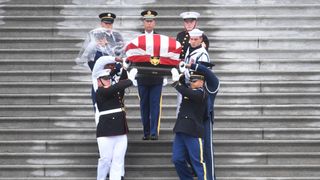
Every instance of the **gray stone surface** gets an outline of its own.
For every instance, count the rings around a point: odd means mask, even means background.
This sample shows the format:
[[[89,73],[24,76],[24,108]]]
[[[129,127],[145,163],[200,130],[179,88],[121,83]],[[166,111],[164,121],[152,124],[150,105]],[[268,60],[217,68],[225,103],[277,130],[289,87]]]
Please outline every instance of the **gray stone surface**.
[[[200,11],[199,27],[204,30],[210,41],[209,55],[216,64],[214,69],[222,83],[215,104],[214,144],[215,146],[218,180],[315,180],[320,176],[319,157],[320,146],[319,137],[319,109],[320,78],[319,74],[320,0],[220,0],[180,1],[176,0],[154,1],[139,0],[135,1],[121,0],[106,1],[102,0],[0,0],[0,170],[0,180],[94,180],[98,153],[95,137],[95,125],[90,97],[91,83],[90,72],[75,65],[75,60],[87,32],[98,25],[97,13],[111,9],[118,14],[114,27],[125,36],[138,32],[142,25],[139,14],[142,9],[153,8],[159,12],[157,23],[157,31],[162,34],[176,36],[177,32],[182,30],[182,21],[178,13],[188,10]],[[160,136],[160,141],[141,141],[142,130],[137,95],[137,88],[133,87],[128,90],[126,99],[128,120],[130,131],[126,167],[126,180],[177,180],[171,159],[173,133],[172,128],[175,122],[176,94],[174,89],[168,86],[163,88],[163,105]]]

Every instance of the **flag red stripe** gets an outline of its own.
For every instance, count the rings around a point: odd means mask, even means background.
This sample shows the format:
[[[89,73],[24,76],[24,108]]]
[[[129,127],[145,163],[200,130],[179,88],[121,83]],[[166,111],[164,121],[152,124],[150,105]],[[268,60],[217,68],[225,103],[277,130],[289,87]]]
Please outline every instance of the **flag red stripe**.
[[[161,44],[160,35],[158,34],[154,34],[156,35],[153,35],[154,46],[152,47],[154,48],[153,51],[153,56],[158,57],[160,56],[160,52]]]
[[[150,62],[150,56],[148,55],[138,55],[136,56],[131,56],[127,58],[130,62]],[[160,57],[160,63],[158,64],[165,65],[178,65],[180,61],[181,60],[175,60],[168,58]]]
[[[133,49],[138,49],[139,47],[132,43],[129,43],[126,47],[125,51],[127,51]]]
[[[171,58],[165,58],[161,57],[160,60],[160,64],[165,65],[174,65],[175,66],[179,64],[180,62],[180,61],[169,59]]]
[[[138,44],[139,48],[144,49],[142,50],[146,51],[146,36],[142,35],[144,36],[139,36],[138,39]]]
[[[168,52],[174,52],[176,49],[176,40],[172,38],[169,38],[169,47]]]
[[[131,62],[150,62],[150,55],[135,55],[137,56],[133,56],[127,57],[127,61],[128,60]]]

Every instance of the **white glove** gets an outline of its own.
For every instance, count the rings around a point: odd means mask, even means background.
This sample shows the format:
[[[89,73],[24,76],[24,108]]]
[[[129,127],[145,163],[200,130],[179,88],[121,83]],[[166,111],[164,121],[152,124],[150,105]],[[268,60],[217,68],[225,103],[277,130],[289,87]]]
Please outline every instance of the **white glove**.
[[[176,68],[172,68],[171,70],[172,78],[173,82],[175,82],[179,80],[180,76],[180,75],[177,69]]]
[[[132,68],[129,73],[128,76],[128,80],[129,78],[132,82],[134,86],[137,86],[137,81],[135,79],[136,75],[138,71],[136,68]]]
[[[184,73],[186,69],[186,63],[183,61],[182,60],[179,64],[179,69],[181,73]]]
[[[166,86],[168,82],[168,79],[165,77],[163,80],[163,86]]]
[[[122,65],[125,70],[127,70],[130,66],[131,64],[129,60],[128,62],[126,58],[123,58],[123,62]]]

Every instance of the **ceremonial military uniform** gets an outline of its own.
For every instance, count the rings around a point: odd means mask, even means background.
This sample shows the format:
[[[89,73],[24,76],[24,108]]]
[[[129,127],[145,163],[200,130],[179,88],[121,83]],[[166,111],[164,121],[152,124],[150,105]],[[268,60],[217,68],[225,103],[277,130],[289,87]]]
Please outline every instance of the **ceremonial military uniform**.
[[[192,64],[197,63],[201,61],[204,62],[208,62],[210,61],[209,56],[206,50],[201,45],[199,46],[194,48],[190,47],[187,49],[186,56],[184,61],[188,64],[190,63]]]
[[[214,171],[214,163],[213,146],[212,142],[213,138],[212,136],[213,128],[213,110],[214,100],[218,90],[219,86],[219,81],[217,77],[207,68],[203,69],[204,65],[198,66],[200,67],[198,71],[195,71],[198,64],[202,64],[211,65],[209,56],[206,50],[200,45],[196,47],[189,47],[187,52],[187,56],[185,58],[185,63],[191,65],[190,71],[185,71],[186,76],[189,75],[189,72],[197,72],[203,74],[205,78],[206,83],[204,88],[209,97],[208,100],[206,117],[204,119],[204,131],[205,129],[204,138],[204,156],[207,167],[207,180],[211,180],[216,179]],[[190,33],[192,36],[197,37],[201,36],[204,33],[198,29],[193,29]]]
[[[103,23],[109,24],[113,24],[114,21],[116,17],[116,15],[112,13],[108,12],[107,13],[103,13],[99,14],[99,17],[101,21],[101,25],[102,27],[94,29],[89,32],[87,37],[84,43],[83,42],[83,47],[79,54],[79,56],[76,60],[78,64],[83,64],[81,65],[87,64],[91,71],[93,71],[95,65],[98,59],[103,56],[116,56],[115,49],[116,46],[120,46],[120,47],[124,45],[124,41],[122,36],[120,33],[113,31],[110,29],[105,28]],[[94,107],[94,111],[96,111],[95,105],[96,101],[95,94],[96,96],[95,90],[97,90],[92,87],[91,91],[91,95],[92,101]],[[101,40],[105,40],[105,44],[99,44],[100,39]]]
[[[162,97],[161,92],[162,94],[163,77],[159,76],[154,76],[151,74],[139,74],[138,72],[136,79],[137,79],[138,89],[140,101],[140,105],[141,119],[143,126],[143,140],[147,140],[150,139],[154,140],[158,139],[159,129],[160,123],[161,101]],[[141,12],[141,14],[144,20],[154,20],[157,15],[157,11],[148,10]],[[156,34],[153,30],[152,32],[144,32],[145,34],[149,33]]]
[[[96,92],[96,96],[99,118],[97,125],[97,129],[96,133],[100,157],[98,162],[97,175],[97,180],[104,180],[109,172],[110,180],[120,180],[122,175],[124,177],[124,165],[125,155],[127,147],[127,134],[129,130],[127,124],[126,115],[123,97],[124,95],[124,89],[132,85],[132,80],[127,79],[127,72],[124,70],[119,81],[112,85],[112,77],[109,70],[109,74],[98,75],[98,80],[102,83],[103,87],[99,87]],[[110,80],[110,84],[106,86],[101,79],[105,79]]]
[[[180,55],[180,59],[185,59],[187,50],[190,46],[189,42],[190,38],[189,31],[191,30],[186,30],[185,28],[185,30],[178,33],[176,37],[176,40],[179,41],[182,47],[182,50]],[[195,12],[184,12],[179,15],[183,18],[184,21],[188,20],[192,20],[197,21],[197,19],[200,15],[199,13]],[[205,48],[208,52],[209,45],[209,41],[207,36],[203,34],[202,37],[204,42],[206,46]],[[196,28],[196,23],[195,25],[193,28],[193,29]]]
[[[114,52],[114,48],[117,46],[121,47],[124,46],[124,41],[122,35],[118,32],[114,31],[111,29],[106,29],[105,33],[101,35],[104,36],[99,38],[104,38],[107,40],[107,44],[104,47],[98,46],[97,50],[94,57],[93,61],[89,61],[88,64],[91,70],[92,70],[97,59],[101,57],[102,56],[108,56],[106,55],[113,56],[119,56],[119,54],[116,54],[121,52]],[[116,19],[116,15],[112,13],[108,12],[107,13],[103,13],[99,14],[99,19],[100,17],[101,22],[109,24],[113,24],[115,19]]]
[[[122,75],[119,82],[107,88],[99,87],[96,93],[97,104],[99,112],[99,122],[97,128],[97,137],[110,136],[120,135],[128,133],[128,128],[125,116],[125,111],[123,101],[124,89],[132,85],[132,81],[127,79],[121,80],[126,76]],[[124,70],[122,74],[127,74]]]
[[[207,169],[207,180],[217,179],[216,178],[215,172],[214,153],[214,148],[212,142],[213,138],[213,134],[214,112],[214,102],[220,86],[220,83],[218,77],[207,67],[211,67],[213,64],[209,63],[199,62],[199,64],[192,64],[190,69],[200,73],[204,75],[205,80],[205,84],[204,89],[206,93],[208,96],[207,107],[207,111],[206,116],[203,123],[204,123],[205,132],[204,133],[204,158],[206,163]]]
[[[181,180],[192,180],[193,176],[187,164],[188,159],[189,160],[199,180],[206,180],[206,166],[203,155],[203,144],[204,130],[203,121],[205,116],[207,99],[206,93],[204,92],[202,88],[193,89],[189,88],[185,83],[184,85],[185,80],[181,78],[179,82],[174,82],[173,85],[178,92],[181,93],[183,98],[181,104],[176,122],[174,128],[175,135],[173,145],[173,151],[172,160],[175,166],[178,175]]]
[[[188,49],[190,46],[189,42],[190,38],[190,36],[188,32],[186,31],[182,31],[178,33],[176,39],[178,41],[181,43],[182,49],[180,56],[180,59],[184,59],[186,57],[186,53]],[[208,51],[209,45],[209,41],[207,36],[203,34],[203,41],[206,45],[206,51]]]

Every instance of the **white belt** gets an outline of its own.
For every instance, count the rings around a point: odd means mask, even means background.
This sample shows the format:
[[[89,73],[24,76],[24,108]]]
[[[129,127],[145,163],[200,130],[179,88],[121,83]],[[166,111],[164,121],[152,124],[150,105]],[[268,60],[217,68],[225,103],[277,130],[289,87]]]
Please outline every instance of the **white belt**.
[[[123,109],[121,108],[116,108],[118,109],[113,109],[100,112],[99,111],[99,115],[105,115],[119,112],[123,111]]]

